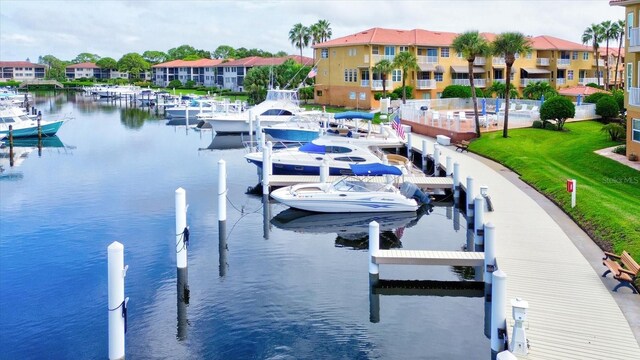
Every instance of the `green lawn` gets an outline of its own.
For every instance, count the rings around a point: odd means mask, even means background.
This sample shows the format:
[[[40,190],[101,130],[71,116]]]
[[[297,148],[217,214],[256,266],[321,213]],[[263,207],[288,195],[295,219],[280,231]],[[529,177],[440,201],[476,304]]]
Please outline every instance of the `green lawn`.
[[[617,253],[627,249],[636,260],[640,260],[640,172],[607,158],[597,155],[593,151],[618,144],[610,141],[605,133],[599,132],[603,124],[593,121],[569,123],[565,126],[567,131],[561,132],[531,128],[509,130],[510,137],[505,140],[502,136],[502,131],[484,134],[481,138],[471,143],[469,150],[497,161],[512,169],[520,175],[522,179],[547,196],[560,206],[605,250],[612,250]],[[571,208],[570,194],[566,192],[566,181],[574,177],[577,181],[577,204],[575,208]]]

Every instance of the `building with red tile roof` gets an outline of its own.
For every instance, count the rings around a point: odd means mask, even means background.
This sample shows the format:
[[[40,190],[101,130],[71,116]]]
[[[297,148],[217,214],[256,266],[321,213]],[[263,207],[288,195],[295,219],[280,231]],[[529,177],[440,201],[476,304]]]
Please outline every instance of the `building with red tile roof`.
[[[158,64],[152,66],[152,81],[159,86],[167,86],[172,80],[180,80],[183,85],[188,81],[192,81],[196,84],[211,87],[216,85],[216,79],[217,67],[224,61],[220,59],[211,59],[203,58],[196,60],[174,60]]]
[[[0,78],[4,81],[12,80],[19,81],[38,79],[44,79],[47,66],[40,64],[35,64],[28,61],[0,61]]]

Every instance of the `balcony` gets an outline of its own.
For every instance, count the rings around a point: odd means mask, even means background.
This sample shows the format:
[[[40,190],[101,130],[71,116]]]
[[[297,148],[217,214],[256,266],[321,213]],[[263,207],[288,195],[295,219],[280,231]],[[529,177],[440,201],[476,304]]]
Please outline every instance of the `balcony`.
[[[476,57],[473,63],[476,66],[482,66],[486,65],[486,58],[484,57]]]
[[[629,51],[633,51],[635,52],[640,51],[640,33],[640,28],[632,28],[629,32],[629,47],[630,47]],[[635,49],[630,49],[633,47],[639,47],[639,48]]]
[[[468,79],[453,79],[452,82],[453,85],[457,85],[470,86],[470,80]],[[486,79],[474,79],[474,85],[477,87],[486,87]]]
[[[371,83],[371,89],[374,90],[383,90],[383,80],[372,80]],[[385,88],[386,90],[390,90],[393,84],[393,82],[389,80],[386,80],[385,85],[386,85]]]
[[[589,83],[600,84],[604,84],[603,78],[590,77],[586,77],[584,78],[579,78],[579,82],[578,80],[579,85],[585,85]]]
[[[420,64],[437,64],[438,62],[438,56],[424,56],[420,55],[422,56],[417,56],[417,62]]]
[[[436,87],[436,81],[433,79],[423,79],[421,80],[417,80],[417,89],[435,89]]]
[[[497,82],[502,84],[506,84],[506,79],[494,79],[493,82]]]
[[[557,60],[557,65],[560,67],[565,67],[570,66],[571,62],[571,59],[568,59],[562,58]]]
[[[536,65],[539,66],[549,66],[550,64],[550,59],[548,58],[537,58],[536,61]]]
[[[492,60],[492,65],[495,66],[505,66],[506,64],[505,58],[501,57],[493,57]]]
[[[557,78],[556,80],[556,84],[558,85],[562,85],[566,84],[566,79],[564,78]]]
[[[599,59],[596,61],[594,61],[594,65],[592,65],[598,67],[596,66],[602,67],[606,64],[605,63],[604,59]]]
[[[640,107],[640,88],[636,88],[632,87],[628,89],[629,103],[630,106],[635,106]]]
[[[385,59],[391,62],[393,62],[395,55],[372,55],[372,60],[374,65],[376,64],[381,60]]]

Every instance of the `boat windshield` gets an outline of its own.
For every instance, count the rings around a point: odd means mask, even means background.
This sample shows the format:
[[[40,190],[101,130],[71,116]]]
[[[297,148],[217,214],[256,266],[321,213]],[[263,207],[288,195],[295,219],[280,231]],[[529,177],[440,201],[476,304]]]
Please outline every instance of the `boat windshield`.
[[[334,189],[338,191],[347,192],[374,192],[372,191],[380,192],[378,191],[392,192],[391,188],[382,183],[369,182],[361,180],[357,178],[348,177],[339,180],[333,185]]]

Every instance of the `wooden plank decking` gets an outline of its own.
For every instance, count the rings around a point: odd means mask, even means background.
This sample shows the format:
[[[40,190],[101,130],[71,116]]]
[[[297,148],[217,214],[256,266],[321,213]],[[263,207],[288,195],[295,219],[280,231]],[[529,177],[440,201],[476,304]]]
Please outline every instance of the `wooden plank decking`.
[[[415,250],[379,250],[372,256],[374,263],[379,264],[414,265],[437,265],[460,266],[482,266],[484,262],[484,252],[441,251]]]

